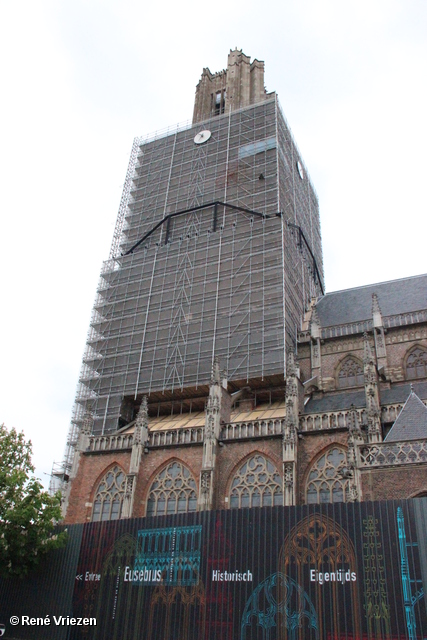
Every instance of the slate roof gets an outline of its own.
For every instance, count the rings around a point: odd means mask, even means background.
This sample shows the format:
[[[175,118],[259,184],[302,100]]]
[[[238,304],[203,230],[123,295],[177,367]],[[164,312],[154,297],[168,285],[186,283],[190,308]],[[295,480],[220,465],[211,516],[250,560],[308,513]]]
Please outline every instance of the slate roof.
[[[352,404],[357,408],[366,407],[365,393],[364,390],[360,391],[350,391],[346,390],[345,392],[336,393],[330,392],[326,393],[323,397],[315,398],[310,399],[305,406],[304,410],[304,414],[317,413],[332,411],[348,410]]]
[[[411,386],[408,382],[403,384],[394,385],[389,389],[384,389],[380,391],[381,404],[383,405],[406,402],[411,391]],[[423,400],[427,400],[427,381],[414,383],[412,385],[413,391]]]
[[[304,410],[304,414],[317,413],[322,413],[330,411],[335,411],[348,410],[352,404],[357,408],[366,407],[365,390],[345,390],[338,392],[328,392],[322,397],[314,397],[309,400],[305,406]],[[406,402],[411,391],[411,386],[408,382],[402,384],[394,385],[389,389],[382,389],[380,393],[381,406],[392,404]],[[427,382],[421,382],[413,383],[413,389],[418,396],[427,400]]]
[[[385,442],[406,441],[427,438],[427,408],[413,390],[411,392],[403,408],[389,432],[384,440]]]
[[[380,308],[383,317],[427,309],[427,274],[417,276],[329,293],[320,299],[316,306],[321,327],[328,327],[336,325],[364,321],[372,319],[372,294],[377,294]]]

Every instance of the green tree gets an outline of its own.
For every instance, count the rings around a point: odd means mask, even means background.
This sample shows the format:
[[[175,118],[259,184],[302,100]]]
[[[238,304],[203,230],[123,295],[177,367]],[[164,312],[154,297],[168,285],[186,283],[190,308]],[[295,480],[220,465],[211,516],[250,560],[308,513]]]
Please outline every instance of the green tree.
[[[54,533],[55,524],[61,518],[60,493],[53,496],[43,489],[42,484],[33,476],[34,470],[31,460],[32,446],[30,441],[26,441],[23,432],[19,433],[14,429],[9,430],[2,424],[0,430],[0,575],[4,577],[9,576],[26,576],[50,550],[64,546],[66,542],[67,532]]]

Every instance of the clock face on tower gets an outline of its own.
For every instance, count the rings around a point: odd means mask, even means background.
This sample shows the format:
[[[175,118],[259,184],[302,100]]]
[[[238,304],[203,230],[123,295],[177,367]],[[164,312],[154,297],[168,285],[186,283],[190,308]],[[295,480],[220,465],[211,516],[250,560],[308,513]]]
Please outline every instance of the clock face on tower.
[[[197,144],[202,144],[208,141],[211,136],[211,132],[208,130],[203,130],[196,134],[194,138],[194,143]]]

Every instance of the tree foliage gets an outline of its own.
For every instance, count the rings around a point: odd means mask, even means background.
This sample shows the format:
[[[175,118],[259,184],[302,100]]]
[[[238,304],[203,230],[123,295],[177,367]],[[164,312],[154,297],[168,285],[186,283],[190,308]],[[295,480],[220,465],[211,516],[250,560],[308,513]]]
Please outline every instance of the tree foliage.
[[[30,441],[26,441],[23,432],[19,433],[14,429],[8,430],[4,425],[0,425],[0,576],[24,576],[30,572],[50,550],[64,546],[66,539],[66,532],[54,533],[55,523],[61,518],[60,493],[53,496],[43,489],[42,484],[33,476],[34,468],[31,461],[32,446]]]

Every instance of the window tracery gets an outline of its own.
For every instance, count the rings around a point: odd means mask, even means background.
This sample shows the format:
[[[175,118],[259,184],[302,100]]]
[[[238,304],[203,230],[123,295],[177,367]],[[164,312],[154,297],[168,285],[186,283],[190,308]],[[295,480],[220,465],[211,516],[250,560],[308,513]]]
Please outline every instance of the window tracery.
[[[364,384],[364,375],[362,365],[358,361],[351,357],[347,357],[342,363],[339,369],[338,376],[338,387],[343,388],[361,386]]]
[[[256,454],[245,462],[237,472],[231,485],[230,494],[230,508],[257,507],[283,505],[283,498],[282,479],[275,466],[266,458],[260,454]]]
[[[332,447],[316,460],[312,466],[308,476],[306,490],[306,500],[307,504],[312,504],[338,502],[346,502],[346,496],[348,489],[349,480],[345,477],[344,470],[347,460],[345,451],[338,447]]]
[[[406,363],[406,375],[408,379],[413,379],[427,376],[427,352],[424,348],[420,347],[415,347],[409,354]]]
[[[126,476],[122,469],[117,465],[108,470],[100,482],[96,492],[93,506],[92,521],[98,521],[115,520],[121,517],[122,504],[125,491]]]
[[[427,497],[427,491],[425,490],[423,491],[421,491],[415,495],[411,496],[411,498],[422,498]]]
[[[196,483],[189,470],[181,463],[174,461],[161,471],[152,483],[147,503],[147,516],[182,513],[187,512],[196,511],[197,507],[197,502]]]

